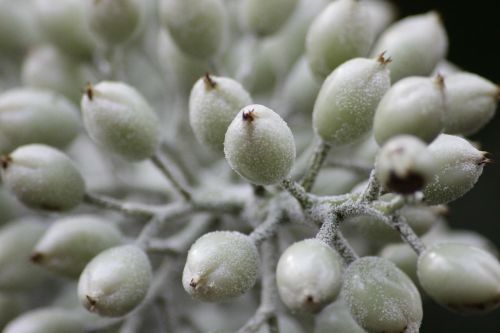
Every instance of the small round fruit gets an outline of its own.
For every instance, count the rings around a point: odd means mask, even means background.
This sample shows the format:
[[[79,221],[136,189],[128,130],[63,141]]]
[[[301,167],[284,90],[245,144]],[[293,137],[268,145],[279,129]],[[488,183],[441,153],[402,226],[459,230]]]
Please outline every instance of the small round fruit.
[[[353,317],[361,327],[370,333],[414,333],[418,332],[423,316],[421,297],[417,289],[409,277],[388,260],[377,257],[363,257],[352,263],[347,269],[344,276],[344,282],[342,288],[342,295]]]
[[[500,305],[500,264],[497,258],[485,251],[469,245],[453,243],[434,244],[420,255],[417,265],[417,272],[419,280],[424,290],[437,302],[448,308],[461,313],[483,313],[491,310]]]
[[[342,281],[343,262],[337,253],[329,246],[320,240],[316,239],[307,239],[296,243],[289,247],[281,256],[277,265],[276,277],[279,294],[285,305],[293,311],[304,312],[318,312],[326,305],[332,302],[339,294]]]
[[[65,154],[58,150],[49,146],[38,144],[32,144],[19,147],[15,151],[1,159],[1,173],[4,184],[23,204],[31,208],[53,211],[64,211],[72,209],[79,205],[83,197],[85,189],[84,180],[74,164]]]
[[[80,277],[78,285],[78,295],[81,302],[88,311],[107,317],[117,317],[124,316],[138,306],[146,296],[152,279],[152,268],[149,259],[142,249],[134,245],[123,245],[105,250],[91,260],[84,269]]]
[[[74,312],[56,307],[48,307],[32,310],[24,313],[9,323],[2,332],[5,333],[45,333],[49,332],[54,333],[82,333],[86,332],[84,322],[77,317]]]
[[[189,251],[183,273],[182,282],[185,290],[192,296],[204,301],[215,302],[238,296],[246,292],[255,284],[259,269],[259,258],[257,248],[249,237],[238,232],[222,231],[216,231],[203,235],[192,245]]]
[[[236,81],[229,78],[212,76],[207,74],[196,82],[191,91],[189,102],[189,118],[191,127],[198,141],[216,151],[223,151],[224,140],[227,129],[235,117],[242,108],[252,103],[252,99],[246,90]]]
[[[247,106],[239,112],[228,128],[225,136],[224,151],[226,159],[233,170],[252,183],[258,185],[268,185],[277,183],[287,177],[294,163],[296,152],[293,134],[284,120],[276,113],[267,107],[255,104]]]
[[[108,248],[120,245],[122,241],[122,236],[119,230],[109,221],[106,221],[97,216],[85,215],[64,218],[54,222],[36,245],[31,256],[32,261],[45,267],[54,272],[74,278],[78,277],[89,261],[99,253]]]
[[[275,0],[271,1],[267,0],[244,0],[241,4],[241,18],[244,24],[249,30],[257,35],[262,36],[273,34],[280,29],[294,11],[296,7],[298,0]]]
[[[89,85],[81,101],[81,107],[85,127],[91,138],[100,145],[130,161],[139,161],[152,157],[159,145],[160,138],[158,118],[148,103],[138,91],[125,83],[104,81],[94,86]]]
[[[364,329],[359,326],[353,318],[344,300],[340,297],[333,303],[324,308],[320,314],[316,317],[315,324],[314,333],[366,333]]]
[[[406,243],[394,243],[386,246],[382,249],[379,255],[381,257],[391,261],[402,271],[410,277],[415,284],[419,283],[418,282],[417,271],[417,263],[418,257],[414,250]]]

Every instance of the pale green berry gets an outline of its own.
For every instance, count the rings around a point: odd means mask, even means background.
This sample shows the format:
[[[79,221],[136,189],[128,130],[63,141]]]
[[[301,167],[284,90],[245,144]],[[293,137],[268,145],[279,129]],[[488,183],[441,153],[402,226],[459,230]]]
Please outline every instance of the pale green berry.
[[[257,248],[251,239],[247,236],[238,232],[222,231],[206,233],[194,243],[189,250],[182,278],[183,287],[190,295],[203,301],[214,302],[220,301],[238,296],[248,291],[255,284],[259,269],[259,258]]]
[[[25,59],[22,68],[21,75],[23,84],[27,86],[52,90],[62,94],[71,100],[76,102],[80,100],[81,96],[81,89],[88,80],[89,75],[84,68],[82,64],[75,59],[66,55],[57,49],[51,46],[42,46],[31,51]]]
[[[352,58],[367,56],[375,37],[374,31],[371,25],[371,17],[369,12],[362,2],[351,0],[336,0],[329,4],[315,19],[311,25],[307,34],[306,41],[306,56],[309,62],[311,68],[315,75],[322,79],[326,78],[329,74],[341,64]]]
[[[500,94],[500,88],[491,82],[475,74],[465,73],[457,73],[446,77],[446,82],[445,89],[447,110],[445,114],[445,132],[451,134],[457,134],[470,135],[475,133],[487,124],[494,116]]]
[[[437,233],[430,233],[423,238],[424,242],[431,244],[448,243],[457,243],[470,245],[474,247],[479,248],[485,251],[489,252],[496,257],[498,257],[499,252],[497,248],[493,242],[479,233],[468,230],[451,229],[453,230],[445,230],[445,232]]]
[[[420,294],[411,279],[388,260],[377,257],[363,257],[352,263],[347,269],[344,276],[344,282],[342,288],[342,295],[353,317],[361,327],[370,333],[418,333],[423,314]]]
[[[43,270],[30,262],[30,257],[32,249],[43,234],[45,230],[44,225],[35,219],[25,218],[19,220],[15,220],[0,229],[0,290],[9,292],[17,290],[21,290],[37,286],[45,277]]]
[[[6,324],[21,313],[22,309],[21,303],[18,297],[12,295],[0,293],[0,330],[3,330]],[[22,332],[17,332],[20,333]]]
[[[104,41],[112,45],[120,44],[128,40],[134,33],[137,29],[140,23],[142,6],[138,0],[99,0],[97,1],[91,0],[89,5],[88,18],[91,30]]]
[[[260,36],[273,34],[281,28],[293,12],[295,10],[298,0],[275,0],[271,1],[265,0],[244,0],[241,4],[241,18],[243,21],[243,25],[248,28],[248,30]]]
[[[378,155],[375,167],[376,176],[385,189],[395,192],[405,194],[413,193],[420,190],[430,181],[434,171],[432,158],[425,143],[413,136],[409,135],[398,135],[388,140],[382,147]]]
[[[41,31],[45,36],[49,42],[68,54],[79,57],[90,58],[96,45],[96,41],[88,26],[86,17],[88,8],[86,1],[78,0],[35,0],[34,3]]]
[[[339,195],[347,193],[363,178],[360,174],[353,171],[343,168],[329,167],[325,167],[320,170],[311,192],[317,195]]]
[[[363,1],[363,3],[369,13],[371,22],[372,28],[376,36],[383,32],[397,17],[397,10],[396,6],[392,3],[388,1],[382,0],[370,0],[366,1]]]
[[[485,251],[469,245],[450,243],[446,244],[438,244],[430,247],[419,256],[417,267],[417,272],[419,280],[424,290],[437,302],[455,311],[463,313],[483,313],[491,310],[500,305],[500,264],[497,258]]]
[[[343,262],[339,255],[329,246],[320,240],[316,239],[308,239],[292,244],[281,256],[278,262],[276,272],[276,279],[280,297],[287,307],[293,311],[304,312],[318,312],[326,305],[332,302],[339,294],[342,281]]]
[[[78,277],[89,261],[105,249],[122,244],[122,237],[120,232],[110,221],[106,221],[99,217],[88,215],[81,215],[64,218],[54,222],[36,245],[31,256],[32,261],[45,267],[54,272],[74,278]]]
[[[335,302],[324,308],[320,314],[316,317],[315,324],[314,333],[367,333],[364,329],[359,326],[352,316],[344,300],[340,296]]]
[[[447,77],[464,71],[457,65],[446,59],[442,59],[436,66],[434,70],[431,75],[432,76],[443,75],[441,76]]]
[[[94,86],[89,85],[81,101],[81,106],[84,124],[88,133],[93,140],[105,148],[130,161],[139,161],[152,157],[159,145],[159,124],[157,116],[143,96],[134,88],[124,83],[118,82],[104,81]]]
[[[84,323],[78,319],[76,315],[68,310],[54,307],[48,307],[32,310],[24,313],[9,323],[2,332],[7,333],[82,333],[86,332]]]
[[[9,90],[0,95],[0,153],[7,153],[24,144],[37,143],[41,143],[60,148],[68,146],[77,135],[80,128],[78,116],[78,109],[69,101],[64,97],[51,91],[32,88],[20,88]]]
[[[134,245],[123,245],[105,250],[92,259],[87,265],[80,276],[78,286],[78,294],[80,301],[88,311],[107,317],[119,317],[125,315],[137,307],[143,300],[146,296],[152,280],[152,268],[149,260],[145,252],[140,248]]]
[[[20,0],[16,1],[6,0],[0,0],[0,50],[2,56],[9,55],[18,56],[23,52],[33,43],[36,38],[36,26],[33,21],[33,17],[31,9],[31,1]]]
[[[374,133],[377,143],[381,146],[392,137],[401,134],[406,134],[415,136],[425,142],[430,143],[441,133],[444,127],[445,101],[443,78],[439,76],[436,78],[412,77],[401,80],[395,84],[389,89],[380,102],[375,113],[374,122]]]
[[[227,129],[235,117],[242,108],[252,103],[252,99],[246,90],[236,81],[229,78],[212,76],[207,74],[196,82],[191,91],[189,102],[189,118],[191,127],[198,141],[216,151],[223,151],[224,140]]]
[[[74,164],[65,154],[58,150],[49,146],[38,144],[33,144],[20,147],[10,154],[2,158],[2,166],[1,171],[2,179],[7,188],[25,205],[31,208],[35,208],[52,211],[65,211],[75,208],[81,201],[83,197],[85,189],[84,180]]]
[[[372,53],[373,56],[385,51],[393,60],[388,66],[391,74],[391,79],[394,83],[405,77],[412,76],[426,76],[430,74],[439,62],[445,57],[448,47],[448,40],[447,35],[440,18],[436,12],[430,12],[429,13],[411,16],[405,18],[391,25],[381,36],[373,48]]]
[[[0,225],[1,225],[7,222],[12,219],[17,215],[15,203],[17,202],[15,200],[5,188],[4,186],[0,185]]]
[[[212,57],[220,51],[224,41],[227,27],[227,15],[225,7],[222,0],[160,0],[160,17],[164,27],[168,30],[172,37],[181,50],[191,56],[202,59],[207,59]]]
[[[399,243],[395,244],[390,244],[384,247],[381,251],[379,255],[381,257],[391,261],[401,270],[410,277],[415,284],[419,283],[418,282],[417,271],[417,263],[418,257],[414,250],[406,243]]]
[[[441,134],[428,148],[433,160],[434,168],[434,176],[430,182],[423,188],[425,202],[430,205],[443,204],[457,199],[472,189],[482,173],[484,165],[489,162],[485,152],[478,150],[467,140],[457,136]]]
[[[296,152],[293,134],[284,120],[276,113],[267,107],[255,104],[247,106],[240,111],[230,125],[225,135],[224,148],[225,157],[232,169],[253,184],[262,185],[268,185],[277,183],[287,177],[294,163]]]
[[[356,58],[345,62],[332,72],[324,82],[315,103],[313,113],[313,125],[316,132],[323,140],[335,146],[346,145],[360,139],[369,132],[373,123],[373,115],[379,102],[390,86],[389,72],[386,67],[387,61],[381,55],[379,59]]]

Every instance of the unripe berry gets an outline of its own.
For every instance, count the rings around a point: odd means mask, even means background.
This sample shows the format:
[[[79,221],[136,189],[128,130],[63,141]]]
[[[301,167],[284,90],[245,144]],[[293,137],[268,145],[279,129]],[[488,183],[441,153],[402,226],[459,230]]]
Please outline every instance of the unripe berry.
[[[224,140],[227,129],[235,117],[242,108],[252,103],[252,99],[246,90],[237,81],[224,77],[217,77],[207,74],[197,81],[191,91],[189,103],[189,117],[191,127],[198,141],[216,151],[223,151]]]
[[[95,86],[89,86],[81,101],[81,107],[85,128],[93,140],[104,147],[128,160],[135,161],[147,159],[154,154],[159,144],[159,128],[158,119],[151,107],[141,94],[135,88],[120,82],[103,81]]]
[[[438,244],[430,247],[419,256],[417,272],[419,280],[423,288],[434,300],[448,308],[461,313],[483,313],[491,310],[500,305],[500,264],[494,256],[487,252],[469,245],[448,243],[449,244]]]
[[[294,163],[296,153],[293,134],[287,124],[277,113],[262,105],[249,105],[240,111],[230,125],[225,135],[224,148],[225,157],[232,169],[250,182],[259,185],[268,185],[277,183],[287,177]]]
[[[374,133],[376,140],[379,145],[383,145],[389,138],[401,134],[407,134],[415,136],[425,142],[430,143],[442,132],[444,125],[445,102],[444,93],[444,85],[442,77],[438,76],[437,78],[411,77],[402,80],[393,85],[384,96],[380,102],[375,113],[374,122]]]
[[[6,328],[1,332],[6,333],[45,333],[49,332],[54,333],[82,333],[86,332],[84,324],[75,314],[67,310],[53,307],[46,307],[33,310],[24,313],[9,323]]]
[[[456,134],[471,135],[478,131],[491,120],[495,113],[498,99],[500,95],[500,88],[491,82],[477,75],[470,73],[457,73],[446,77],[446,83],[445,88],[447,112],[445,114],[445,132],[451,134]]]
[[[430,74],[436,66],[440,60],[444,59],[448,48],[448,40],[447,35],[440,18],[437,13],[433,12],[412,16],[403,19],[395,23],[386,30],[381,36],[372,50],[372,56],[375,56],[381,52],[386,52],[394,61],[388,66],[391,74],[391,81],[394,83],[405,77],[412,76],[426,76]]]
[[[362,138],[371,129],[373,122],[373,115],[379,102],[390,86],[389,72],[386,68],[387,61],[381,55],[379,59],[369,59],[361,58],[353,59],[342,64],[330,74],[323,84],[315,103],[313,113],[313,125],[316,132],[323,140],[335,146],[350,144]]]
[[[347,169],[343,168],[329,167],[331,168],[322,168],[319,173],[316,180],[311,192],[317,195],[339,195],[347,193],[357,184],[362,180],[362,176],[357,173]]]
[[[352,316],[344,300],[340,296],[335,302],[324,308],[320,314],[316,317],[315,324],[314,333],[367,333],[364,329],[359,326]]]
[[[430,205],[443,204],[457,199],[473,188],[479,177],[482,173],[484,165],[490,161],[485,157],[486,153],[478,150],[466,140],[457,136],[442,134],[428,147],[430,153],[434,164],[434,176],[424,189],[425,202]]]
[[[244,0],[241,4],[241,16],[243,23],[249,30],[257,35],[263,36],[272,34],[279,30],[287,20],[295,9],[297,4],[298,0],[276,0],[272,1],[264,0]]]
[[[307,34],[306,41],[306,55],[312,70],[319,78],[324,79],[335,69],[341,64],[350,59],[358,57],[363,57],[367,55],[375,37],[374,30],[372,29],[369,12],[362,2],[351,0],[336,0],[329,4],[316,18],[311,25]]]
[[[369,13],[371,22],[372,28],[376,36],[383,32],[397,17],[397,8],[393,3],[385,1],[376,0],[370,1],[364,1],[363,3]]]
[[[60,148],[66,147],[77,136],[79,129],[78,111],[74,105],[62,96],[53,92],[46,90],[27,88],[20,88],[7,91],[0,95],[0,129],[1,135],[0,152],[5,153],[9,152],[22,145],[33,143],[41,143]]]
[[[81,274],[78,285],[78,295],[81,302],[87,310],[108,317],[119,317],[127,314],[139,305],[145,297],[151,284],[152,274],[152,270],[151,265],[147,256],[142,249],[134,245],[123,245],[105,250],[91,260]]]
[[[295,243],[288,248],[281,256],[277,265],[276,276],[277,284],[279,293],[282,300],[292,311],[305,312],[316,312],[320,310],[327,304],[333,301],[339,295],[342,279],[342,274],[343,264],[342,260],[334,250],[322,241],[317,239],[308,239]]]
[[[34,144],[19,147],[9,155],[2,158],[1,174],[3,182],[6,186],[22,203],[31,208],[35,208],[52,211],[64,211],[72,209],[77,206],[81,202],[85,189],[84,180],[74,164],[65,154],[54,148],[44,145]]]
[[[423,314],[420,294],[410,278],[389,261],[378,257],[363,257],[352,263],[346,270],[342,290],[342,294],[353,317],[358,323],[362,327],[369,333],[416,333],[419,329]]]
[[[17,296],[6,294],[0,293],[0,330],[3,330],[7,323],[20,314],[22,310],[21,302]]]
[[[185,290],[192,296],[204,301],[215,302],[238,296],[246,292],[255,284],[259,268],[259,258],[256,246],[249,237],[238,232],[218,231],[206,234],[198,239],[191,247],[188,254],[182,277],[182,282]]]
[[[227,25],[227,14],[223,2],[220,0],[162,0],[160,3],[160,17],[164,26],[169,32],[176,43],[182,51],[194,57],[202,59],[207,59],[212,57],[220,51],[225,37]]]
[[[94,257],[105,249],[119,245],[122,241],[122,237],[120,231],[109,221],[105,221],[97,216],[83,215],[64,218],[53,223],[36,245],[31,256],[32,261],[45,267],[54,272],[74,278],[78,277],[89,261]]]
[[[427,148],[426,144],[417,138],[409,135],[399,135],[391,138],[383,145],[378,155],[375,167],[376,174],[378,179],[385,189],[395,192],[405,194],[409,194],[422,189],[431,179],[434,170],[432,162],[432,158]]]

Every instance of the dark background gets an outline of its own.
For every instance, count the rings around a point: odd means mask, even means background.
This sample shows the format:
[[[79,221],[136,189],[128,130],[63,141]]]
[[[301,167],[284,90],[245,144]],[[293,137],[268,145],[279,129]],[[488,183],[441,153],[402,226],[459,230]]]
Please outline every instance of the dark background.
[[[394,0],[393,3],[399,8],[401,17],[426,12],[433,9],[437,10],[442,16],[449,38],[449,48],[448,59],[466,70],[480,75],[500,85],[500,1],[496,0],[487,1],[483,0],[452,0],[444,1],[416,0],[398,1]],[[497,114],[491,123],[476,135],[471,138],[480,142],[483,150],[491,152],[496,163],[487,166],[477,185],[464,197],[451,204],[451,215],[448,223],[454,228],[475,230],[489,238],[500,249],[500,110],[497,109]],[[428,301],[424,305],[424,317],[421,333],[454,332],[500,333],[500,309],[484,316],[465,317],[451,313]]]

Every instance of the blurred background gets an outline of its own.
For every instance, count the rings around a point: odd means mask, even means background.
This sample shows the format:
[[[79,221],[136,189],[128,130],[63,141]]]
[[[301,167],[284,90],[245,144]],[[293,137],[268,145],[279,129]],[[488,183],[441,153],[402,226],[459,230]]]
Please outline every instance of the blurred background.
[[[500,85],[500,25],[498,19],[500,5],[499,1],[462,1],[402,0],[393,2],[400,11],[400,17],[421,13],[434,9],[440,13],[448,33],[450,43],[448,59],[459,66],[466,70],[480,75]],[[465,196],[451,204],[450,226],[454,228],[474,230],[488,237],[499,248],[500,246],[500,117],[497,109],[497,115],[483,130],[471,138],[481,143],[482,149],[492,153],[495,163],[488,165],[475,188]],[[469,332],[496,333],[500,332],[500,310],[498,309],[489,315],[466,317],[453,314],[431,302],[425,302],[424,317],[421,333],[442,332]]]

